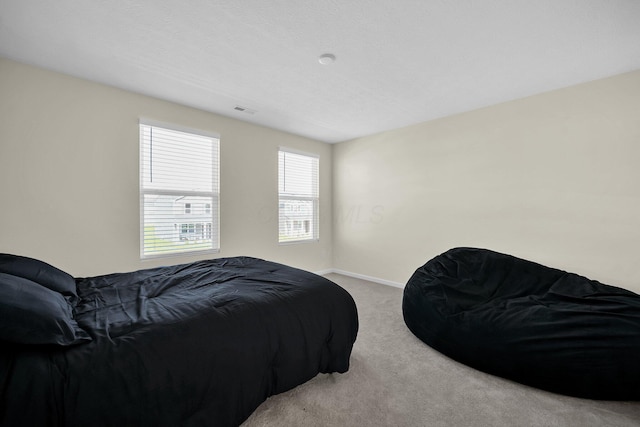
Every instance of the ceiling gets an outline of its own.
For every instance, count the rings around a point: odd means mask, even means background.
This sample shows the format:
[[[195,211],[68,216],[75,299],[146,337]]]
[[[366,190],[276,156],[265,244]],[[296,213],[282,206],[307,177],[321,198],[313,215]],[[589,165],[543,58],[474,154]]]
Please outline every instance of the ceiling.
[[[640,0],[314,0],[91,0],[0,0],[0,56],[327,142],[339,142],[630,71],[640,69]],[[333,53],[337,61],[327,65],[319,64],[319,55]]]

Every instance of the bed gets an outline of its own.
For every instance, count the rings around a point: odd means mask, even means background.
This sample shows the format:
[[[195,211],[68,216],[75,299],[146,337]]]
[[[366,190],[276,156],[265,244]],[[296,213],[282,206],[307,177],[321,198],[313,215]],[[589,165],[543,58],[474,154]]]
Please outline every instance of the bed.
[[[346,373],[358,329],[357,309],[351,296],[337,284],[311,273],[280,264],[250,257],[234,257],[78,279],[42,261],[8,254],[0,254],[0,425],[25,426],[235,426],[240,424],[269,396],[289,390],[321,373]]]
[[[460,362],[480,370],[548,391],[584,398],[611,400],[640,400],[640,295],[618,287],[607,285],[585,277],[491,250],[476,248],[454,248],[435,257],[416,270],[405,287],[403,299],[403,314],[407,326],[419,339],[440,352]]]

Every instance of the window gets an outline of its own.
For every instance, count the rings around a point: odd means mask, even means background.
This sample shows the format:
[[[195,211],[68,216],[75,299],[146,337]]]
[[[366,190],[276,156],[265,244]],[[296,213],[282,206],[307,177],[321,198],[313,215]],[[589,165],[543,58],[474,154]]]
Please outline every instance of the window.
[[[141,258],[197,251],[217,251],[219,247],[219,140],[218,136],[197,132],[185,131],[145,121],[140,121],[140,187],[141,209]]]
[[[283,243],[318,240],[319,236],[319,160],[318,156],[300,153],[280,148],[279,153],[279,183],[279,242]]]

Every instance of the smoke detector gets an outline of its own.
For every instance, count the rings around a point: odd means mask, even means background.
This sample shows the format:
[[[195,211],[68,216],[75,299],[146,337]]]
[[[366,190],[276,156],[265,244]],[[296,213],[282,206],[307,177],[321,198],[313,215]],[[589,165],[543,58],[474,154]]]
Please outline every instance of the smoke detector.
[[[320,55],[318,59],[319,63],[323,65],[327,65],[333,63],[336,59],[335,55],[334,55],[330,53],[325,53],[327,54]]]

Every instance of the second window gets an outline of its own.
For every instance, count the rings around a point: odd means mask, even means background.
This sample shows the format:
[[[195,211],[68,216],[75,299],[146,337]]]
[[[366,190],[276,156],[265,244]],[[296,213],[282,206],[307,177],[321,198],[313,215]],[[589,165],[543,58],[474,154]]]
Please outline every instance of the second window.
[[[279,191],[279,243],[285,243],[319,240],[319,159],[317,155],[299,153],[288,149],[280,148],[279,153],[278,169],[279,173],[278,187]]]

